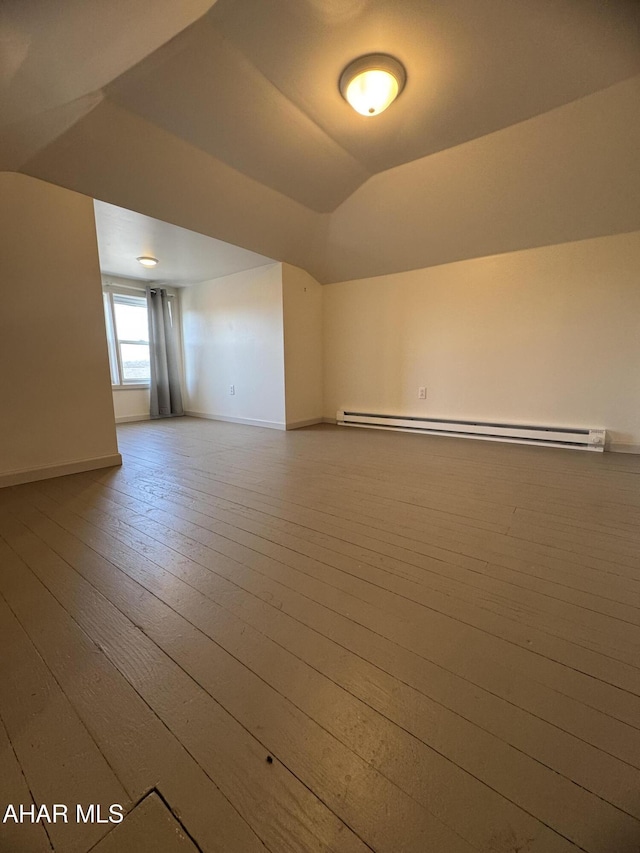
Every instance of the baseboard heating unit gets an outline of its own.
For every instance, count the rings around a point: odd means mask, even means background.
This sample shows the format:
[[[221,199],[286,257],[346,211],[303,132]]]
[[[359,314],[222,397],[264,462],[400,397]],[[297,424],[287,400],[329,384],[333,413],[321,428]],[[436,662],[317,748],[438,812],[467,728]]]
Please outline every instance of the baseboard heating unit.
[[[337,425],[389,430],[514,443],[578,449],[602,452],[605,447],[606,433],[605,429],[552,427],[472,421],[452,420],[448,421],[432,418],[346,411],[337,411]]]

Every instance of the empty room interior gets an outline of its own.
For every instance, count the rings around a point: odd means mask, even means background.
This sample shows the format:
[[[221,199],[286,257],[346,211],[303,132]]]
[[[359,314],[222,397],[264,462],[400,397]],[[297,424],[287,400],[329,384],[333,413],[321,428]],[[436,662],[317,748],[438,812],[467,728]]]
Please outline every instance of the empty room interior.
[[[0,853],[640,853],[640,3],[633,0],[139,0],[5,0],[0,15]]]

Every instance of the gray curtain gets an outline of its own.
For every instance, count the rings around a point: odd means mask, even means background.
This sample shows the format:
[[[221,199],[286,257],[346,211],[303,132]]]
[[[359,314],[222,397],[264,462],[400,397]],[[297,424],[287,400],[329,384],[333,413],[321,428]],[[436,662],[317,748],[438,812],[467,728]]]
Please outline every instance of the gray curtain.
[[[165,289],[146,287],[148,305],[149,325],[150,371],[150,414],[152,418],[184,415],[174,327],[175,316],[172,312],[167,293]]]

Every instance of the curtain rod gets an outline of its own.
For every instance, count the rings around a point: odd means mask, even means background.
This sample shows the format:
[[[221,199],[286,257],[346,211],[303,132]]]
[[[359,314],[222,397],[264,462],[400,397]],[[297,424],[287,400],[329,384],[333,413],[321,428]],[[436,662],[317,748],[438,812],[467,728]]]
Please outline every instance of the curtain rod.
[[[136,291],[137,292],[146,293],[146,288],[135,287],[123,285],[116,283],[107,283],[103,282],[103,288],[111,288],[115,289]],[[162,286],[150,286],[150,290],[154,291],[158,290],[162,288]],[[172,293],[167,293],[167,298],[172,298],[176,295]]]

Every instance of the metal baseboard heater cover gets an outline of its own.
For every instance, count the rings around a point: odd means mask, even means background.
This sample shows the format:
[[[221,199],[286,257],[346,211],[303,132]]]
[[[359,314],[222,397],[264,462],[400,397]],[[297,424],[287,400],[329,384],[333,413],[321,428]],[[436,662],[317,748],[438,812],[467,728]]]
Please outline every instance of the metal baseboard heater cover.
[[[348,411],[337,411],[337,425],[390,430],[515,443],[586,450],[602,452],[605,447],[606,433],[605,429],[587,428],[569,428],[454,420],[448,421],[439,419],[414,416],[405,416]]]

